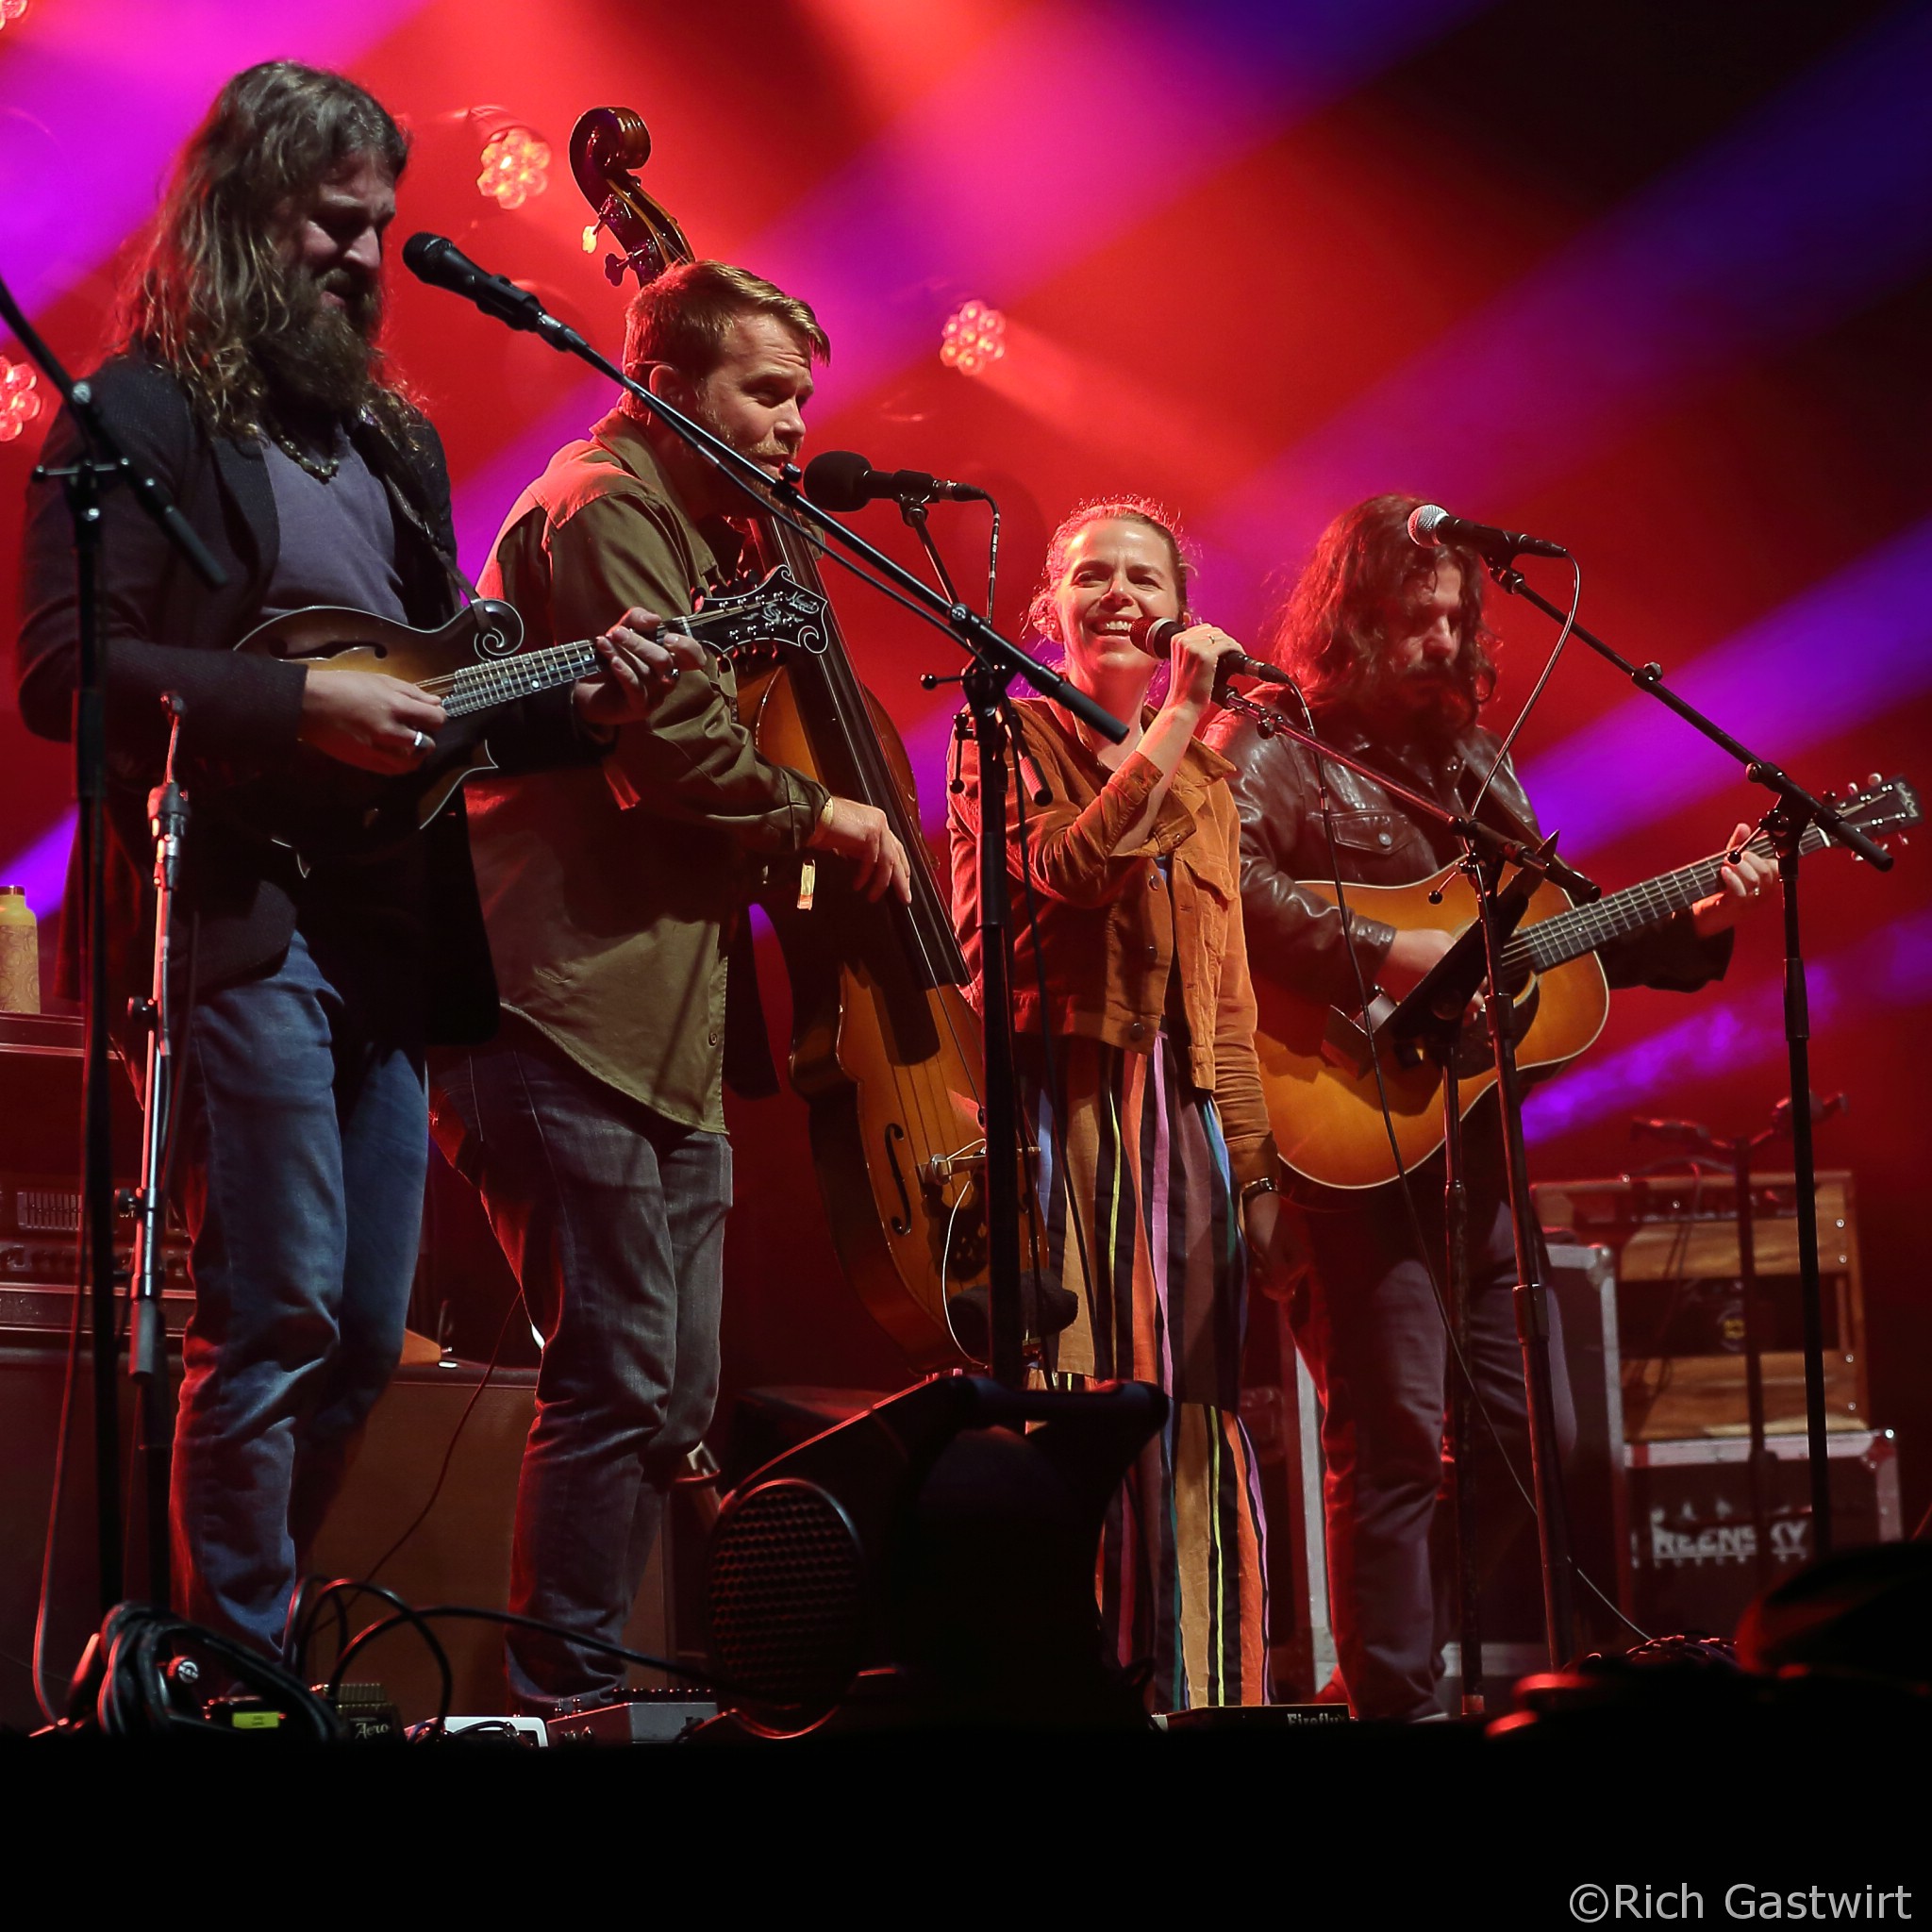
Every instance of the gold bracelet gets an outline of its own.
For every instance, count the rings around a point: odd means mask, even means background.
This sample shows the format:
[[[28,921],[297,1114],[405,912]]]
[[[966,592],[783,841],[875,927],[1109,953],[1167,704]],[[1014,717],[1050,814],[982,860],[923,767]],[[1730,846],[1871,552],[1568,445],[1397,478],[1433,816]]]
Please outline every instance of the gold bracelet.
[[[1274,1194],[1280,1192],[1276,1181],[1271,1176],[1264,1175],[1249,1182],[1241,1189],[1239,1195],[1239,1205],[1244,1208],[1252,1197],[1260,1193]]]

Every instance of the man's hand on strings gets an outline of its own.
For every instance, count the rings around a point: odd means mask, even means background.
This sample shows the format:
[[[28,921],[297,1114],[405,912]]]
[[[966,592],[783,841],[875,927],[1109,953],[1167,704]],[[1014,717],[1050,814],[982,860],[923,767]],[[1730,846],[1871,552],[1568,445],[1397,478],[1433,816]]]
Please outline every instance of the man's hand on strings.
[[[633,607],[603,635],[591,641],[601,664],[599,670],[573,686],[573,700],[582,719],[594,727],[608,729],[646,718],[682,673],[704,667],[704,647],[686,634],[664,627],[667,621],[651,612]]]
[[[884,811],[874,807],[835,795],[830,801],[808,842],[808,849],[826,852],[851,859],[855,869],[855,886],[868,900],[876,901],[890,889],[902,903],[910,904],[909,862],[904,845],[892,830]]]
[[[310,665],[305,677],[298,740],[340,762],[384,775],[396,775],[417,769],[432,750],[434,734],[447,720],[441,701],[405,680],[379,673]]]
[[[1748,849],[1755,833],[1750,825],[1740,823],[1735,826],[1727,842],[1728,860],[1721,867],[1722,891],[1698,902],[1692,909],[1695,928],[1700,938],[1710,938],[1736,925],[1777,880],[1777,864],[1770,855]]]

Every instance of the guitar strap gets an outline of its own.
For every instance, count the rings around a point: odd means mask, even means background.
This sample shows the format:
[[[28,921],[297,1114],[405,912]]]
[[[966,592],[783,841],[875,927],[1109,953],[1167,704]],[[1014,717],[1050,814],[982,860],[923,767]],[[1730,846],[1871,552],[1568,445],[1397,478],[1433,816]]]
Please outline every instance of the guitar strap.
[[[481,593],[404,490],[390,466],[385,464],[379,473],[394,510],[424,541],[441,568],[449,586],[456,607],[480,599]]]

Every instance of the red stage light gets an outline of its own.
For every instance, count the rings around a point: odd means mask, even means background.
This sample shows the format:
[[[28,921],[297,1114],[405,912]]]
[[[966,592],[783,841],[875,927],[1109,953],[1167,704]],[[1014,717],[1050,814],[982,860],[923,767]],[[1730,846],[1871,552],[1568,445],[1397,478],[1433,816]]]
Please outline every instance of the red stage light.
[[[0,357],[0,442],[15,440],[24,433],[26,424],[39,417],[43,400],[36,391],[37,378],[35,369],[24,363],[13,363]],[[7,19],[16,17],[25,0],[0,0],[0,10],[12,5],[13,10],[6,14]]]
[[[547,170],[552,158],[550,146],[525,125],[509,125],[491,135],[482,150],[482,170],[477,178],[478,191],[508,210],[519,207],[530,196],[542,193],[547,184]]]
[[[0,29],[21,19],[28,9],[28,0],[0,0]]]
[[[1006,355],[1006,318],[996,308],[976,300],[966,302],[948,318],[943,327],[940,357],[943,364],[970,376],[978,375]]]

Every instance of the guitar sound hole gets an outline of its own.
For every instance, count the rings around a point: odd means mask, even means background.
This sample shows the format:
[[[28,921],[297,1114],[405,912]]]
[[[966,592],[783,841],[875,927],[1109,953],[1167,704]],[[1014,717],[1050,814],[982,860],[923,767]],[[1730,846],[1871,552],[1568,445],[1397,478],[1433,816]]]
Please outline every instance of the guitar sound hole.
[[[1493,1067],[1493,1058],[1486,1019],[1472,1019],[1465,1022],[1457,1053],[1458,1075],[1467,1079]],[[1540,1005],[1541,982],[1532,978],[1526,989],[1514,998],[1509,1008],[1513,1039],[1520,1043],[1534,1022]]]

